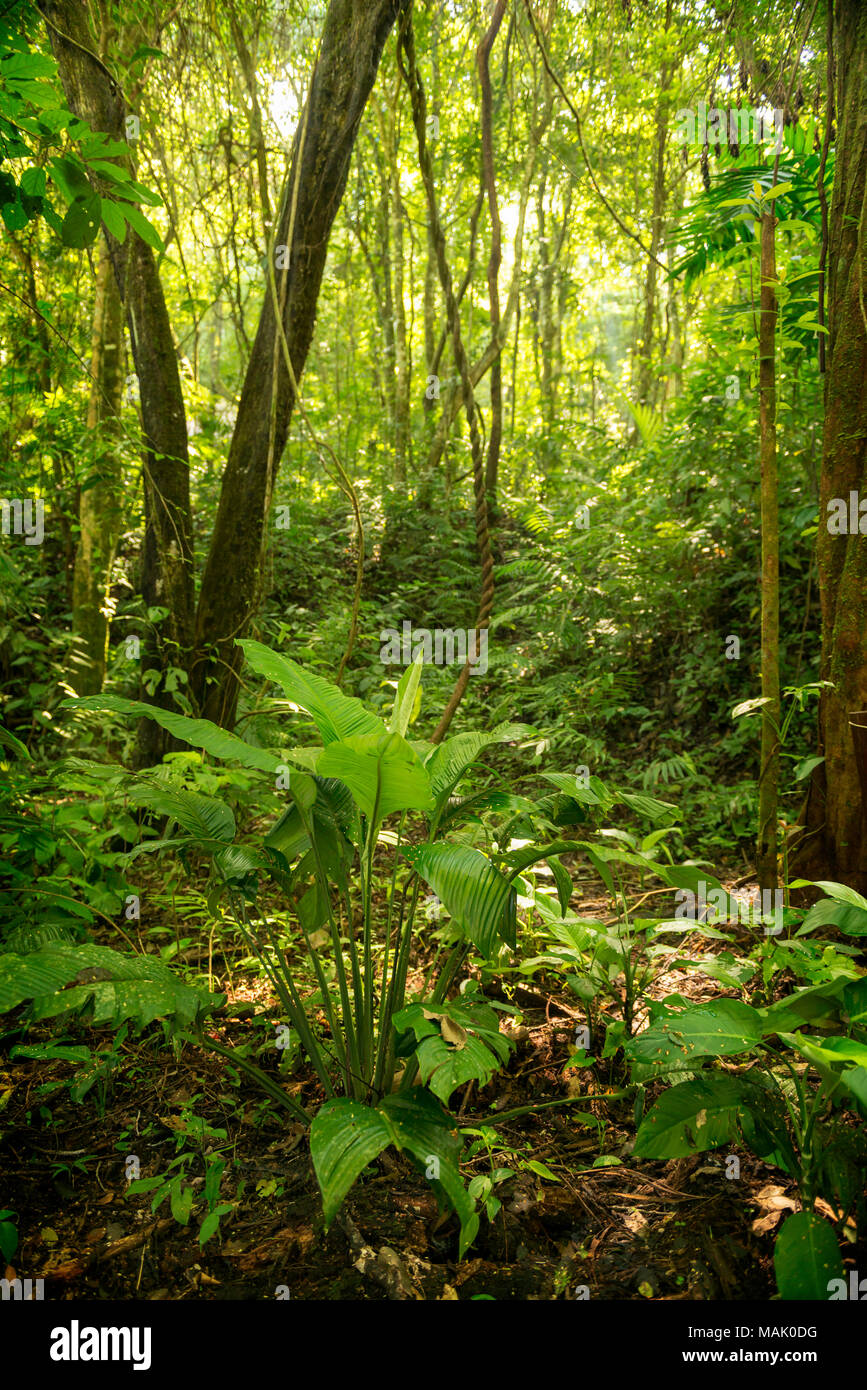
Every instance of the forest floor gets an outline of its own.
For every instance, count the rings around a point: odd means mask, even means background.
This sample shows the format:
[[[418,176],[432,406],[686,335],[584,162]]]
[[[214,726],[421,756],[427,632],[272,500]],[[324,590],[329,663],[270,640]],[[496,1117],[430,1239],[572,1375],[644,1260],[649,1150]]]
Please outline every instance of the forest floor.
[[[483,1213],[478,1237],[462,1262],[458,1260],[456,1218],[441,1214],[428,1181],[395,1151],[386,1151],[357,1182],[329,1232],[324,1233],[321,1200],[302,1127],[282,1117],[245,1078],[233,1088],[222,1059],[186,1044],[176,1058],[155,1029],[145,1039],[125,1039],[110,1089],[74,1104],[68,1093],[69,1064],[5,1059],[0,1067],[0,1133],[4,1206],[18,1213],[21,1244],[13,1263],[19,1278],[42,1278],[51,1299],[468,1299],[640,1299],[768,1300],[774,1292],[773,1231],[786,1212],[799,1207],[795,1185],[740,1147],[737,1177],[726,1150],[664,1163],[631,1159],[635,1125],[632,1102],[599,1098],[625,1081],[613,1062],[564,1073],[581,1005],[556,977],[540,975],[527,986],[484,987],[521,1010],[502,1026],[515,1032],[516,1046],[509,1066],[480,1091],[472,1084],[451,1098],[461,1127],[481,1127],[503,1112],[575,1094],[577,1104],[539,1110],[498,1124],[496,1145],[465,1166],[467,1177],[509,1167],[516,1174],[497,1189],[503,1205],[490,1222]],[[208,1140],[228,1159],[219,1199],[235,1202],[218,1231],[201,1249],[197,1237],[201,1200],[189,1225],[180,1225],[165,1203],[152,1215],[150,1194],[126,1196],[126,1156],[140,1155],[142,1176],[165,1171],[179,1149],[192,1154],[188,1176],[201,1199]],[[272,1003],[261,979],[234,972],[228,1005],[236,1014],[214,1020],[224,1046],[252,1040],[252,1015]],[[658,999],[675,990],[698,1001],[727,994],[714,980],[682,969],[656,977],[648,993]],[[226,1136],[189,1141],[189,1110]],[[518,1165],[529,1158],[542,1163],[559,1181],[544,1179]],[[79,1027],[74,1040],[97,1046],[106,1035]],[[315,1082],[302,1076],[292,1088],[315,1100]],[[679,945],[682,954],[716,949],[716,942]],[[648,1085],[645,1110],[663,1087]],[[43,1036],[38,1025],[27,1041]]]

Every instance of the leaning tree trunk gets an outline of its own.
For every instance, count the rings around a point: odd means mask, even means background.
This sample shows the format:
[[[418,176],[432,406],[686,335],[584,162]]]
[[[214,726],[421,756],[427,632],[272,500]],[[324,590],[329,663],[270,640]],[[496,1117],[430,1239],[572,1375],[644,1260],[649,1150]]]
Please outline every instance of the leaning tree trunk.
[[[230,728],[234,721],[239,687],[237,676],[241,655],[235,639],[244,633],[260,596],[265,530],[275,482],[296,398],[277,337],[277,321],[268,287],[244,382],[210,549],[203,577],[196,621],[196,655],[191,684],[202,715]],[[295,380],[300,380],[312,338],[318,298],[331,228],[342,198],[360,120],[375,79],[385,42],[403,0],[331,0],[325,19],[320,53],[293,147],[291,163],[278,217],[275,242],[280,258],[275,264],[289,267],[277,277],[282,303],[281,315]]]
[[[799,871],[844,882],[862,892],[867,891],[867,810],[861,796],[849,720],[854,712],[867,709],[867,541],[859,530],[857,514],[850,518],[852,493],[862,504],[867,497],[867,258],[863,227],[867,186],[867,9],[861,0],[836,0],[833,27],[836,85],[837,130],[834,187],[830,214],[828,256],[828,347],[825,380],[825,414],[817,553],[822,616],[822,676],[834,685],[823,691],[820,704],[820,750],[826,757],[811,786]],[[846,522],[836,523],[837,513],[845,513]],[[835,499],[843,506],[828,508]]]
[[[145,514],[142,591],[146,606],[167,610],[156,628],[150,626],[143,650],[142,673],[158,668],[161,679],[151,700],[167,708],[173,705],[172,695],[165,689],[165,675],[170,667],[186,668],[189,662],[193,625],[193,557],[186,419],[176,351],[153,251],[130,227],[123,245],[105,230],[117,284],[124,302],[138,381],[145,446],[143,465]],[[91,126],[116,140],[125,139],[127,113],[123,93],[94,49],[87,21],[87,8],[74,0],[39,0],[39,7],[46,21],[63,86],[71,109]],[[139,729],[137,760],[143,766],[158,760],[168,745],[167,736],[153,720],[142,720]]]

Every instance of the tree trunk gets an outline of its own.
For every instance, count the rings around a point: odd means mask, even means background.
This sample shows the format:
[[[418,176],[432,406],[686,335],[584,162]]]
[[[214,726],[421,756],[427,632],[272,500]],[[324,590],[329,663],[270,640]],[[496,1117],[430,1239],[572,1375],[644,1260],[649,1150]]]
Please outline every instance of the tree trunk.
[[[760,305],[759,332],[759,398],[762,562],[761,579],[761,695],[767,702],[762,708],[758,833],[756,862],[759,885],[764,891],[777,888],[778,791],[780,762],[779,607],[779,554],[778,487],[776,444],[776,336],[777,314],[775,252],[775,218],[772,204],[761,218]]]
[[[235,639],[244,634],[260,595],[265,530],[275,482],[294,404],[294,393],[279,344],[272,296],[268,288],[244,381],[196,617],[196,653],[191,686],[202,715],[230,728],[234,722],[239,688],[237,674],[242,656]],[[375,79],[384,44],[396,18],[400,0],[331,0],[325,19],[320,53],[294,144],[289,173],[277,219],[276,246],[289,248],[280,254],[278,282],[282,318],[295,379],[300,380],[313,334],[319,289],[326,259],[331,228],[342,198],[359,123]],[[287,242],[297,190],[292,241]]]
[[[487,272],[489,303],[490,334],[499,341],[500,320],[499,275],[502,256],[502,235],[496,187],[493,144],[493,100],[489,67],[491,50],[499,32],[506,9],[506,0],[497,0],[488,29],[477,49],[476,57],[481,91],[482,163],[490,223],[490,252]],[[485,469],[485,488],[489,512],[493,514],[496,505],[503,412],[502,389],[502,355],[499,351],[491,367],[491,417]]]
[[[122,518],[118,440],[123,381],[123,310],[107,244],[102,240],[98,266],[93,317],[90,394],[87,417],[87,432],[98,440],[98,452],[93,464],[94,474],[80,494],[79,511],[80,532],[74,567],[72,616],[75,641],[70,682],[77,695],[98,694],[102,689],[107,664],[109,629],[108,603],[112,569]]]
[[[663,98],[657,112],[654,145],[653,202],[650,245],[651,256],[647,260],[644,293],[644,313],[640,339],[636,400],[651,407],[657,403],[657,375],[654,369],[654,335],[657,307],[658,257],[663,238],[666,190],[665,181],[665,155],[668,132],[669,112],[667,101]],[[663,63],[660,72],[660,93],[666,93],[670,84],[673,69],[671,64]],[[667,6],[665,27],[668,31],[671,17],[670,0]]]
[[[867,248],[863,245],[867,166],[867,10],[860,0],[835,0],[834,45],[837,78],[836,107],[838,115],[834,188],[830,213],[828,257],[828,348],[824,390],[825,413],[817,554],[822,616],[822,678],[833,682],[833,689],[824,690],[820,702],[820,750],[825,758],[811,785],[799,871],[845,883],[864,893],[867,885],[867,812],[862,799],[849,724],[851,713],[867,708],[867,543],[858,528],[857,509],[850,519],[852,493],[863,503],[867,496],[867,327],[863,310],[867,292]],[[835,498],[845,505],[847,522],[835,526],[828,506]]]
[[[193,557],[186,419],[174,340],[152,249],[129,227],[123,245],[106,231],[112,265],[126,313],[138,381],[145,446],[144,471],[145,529],[143,552],[142,594],[148,606],[168,609],[157,630],[150,627],[143,650],[142,675],[157,669],[160,677],[151,699],[165,708],[175,704],[165,682],[169,667],[187,668],[193,627]],[[70,0],[38,0],[46,20],[60,76],[71,109],[95,129],[118,141],[125,138],[126,109],[122,92],[94,49],[85,7]],[[159,760],[171,741],[153,720],[141,720],[136,760],[142,766]]]
[[[394,452],[395,482],[405,484],[410,416],[410,375],[404,286],[405,278],[404,255],[404,212],[401,193],[398,136],[399,125],[398,116],[399,90],[396,90],[391,118],[392,142],[389,187],[393,283],[392,296],[394,319]]]

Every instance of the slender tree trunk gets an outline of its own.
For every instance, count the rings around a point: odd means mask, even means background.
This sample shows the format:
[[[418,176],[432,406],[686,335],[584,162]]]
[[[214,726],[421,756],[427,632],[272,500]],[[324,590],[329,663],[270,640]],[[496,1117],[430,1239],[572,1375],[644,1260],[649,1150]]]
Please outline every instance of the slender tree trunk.
[[[99,694],[105,678],[109,633],[109,592],[112,567],[122,523],[122,514],[118,444],[123,382],[123,309],[106,242],[101,241],[94,304],[91,360],[91,387],[87,418],[88,435],[97,442],[97,455],[93,463],[94,472],[80,493],[79,510],[80,532],[74,567],[72,612],[75,643],[71,664],[70,683],[78,695]]]
[[[490,224],[490,252],[487,271],[491,336],[499,342],[500,323],[499,274],[502,256],[502,235],[496,187],[493,145],[493,100],[490,75],[490,55],[506,10],[506,0],[497,0],[488,29],[477,49],[476,55],[481,94],[482,157],[483,177],[487,195]],[[490,514],[495,510],[499,471],[500,448],[503,429],[502,368],[502,345],[491,366],[491,418],[485,468],[485,488]]]
[[[192,527],[187,428],[175,344],[153,252],[137,237],[130,245],[126,278],[126,302],[132,337],[146,447],[144,462],[144,540],[142,556],[142,597],[147,607],[167,611],[148,627],[142,650],[142,675],[155,670],[160,677],[151,700],[164,708],[174,708],[170,668],[188,672],[192,646],[194,604]],[[137,761],[145,766],[157,761],[173,744],[153,719],[142,720],[138,734]]]
[[[49,571],[57,561],[57,575],[71,607],[75,545],[72,534],[71,515],[74,511],[74,469],[70,467],[68,451],[54,441],[43,437],[42,442],[51,456],[55,488],[52,504],[52,530],[57,530],[59,545],[45,547],[44,554]],[[40,310],[32,248],[32,235],[26,243],[7,233],[7,243],[22,267],[24,275],[24,297],[32,314],[33,334],[28,343],[27,359],[43,398],[51,391],[51,351],[48,330]],[[35,422],[32,411],[28,408],[25,418],[16,425],[10,420],[9,438],[15,438],[17,430],[32,429]]]
[[[867,8],[858,0],[835,0],[833,25],[836,78],[837,131],[834,187],[830,213],[828,259],[828,344],[825,383],[825,415],[817,550],[822,619],[822,677],[834,685],[823,691],[820,704],[820,749],[826,760],[813,776],[798,871],[846,883],[867,893],[867,812],[862,799],[849,721],[853,712],[867,709],[867,541],[858,528],[857,506],[850,517],[852,493],[862,505],[867,496],[867,249],[864,238],[867,187]],[[846,522],[834,521],[845,510]],[[828,508],[835,498],[842,506]]]
[[[259,103],[255,56],[249,49],[234,7],[230,2],[229,10],[231,30],[250,104],[249,113],[249,123],[250,141],[256,157],[259,196],[266,242],[270,235],[273,219],[268,182],[267,151],[263,129],[261,108]]]
[[[418,505],[423,508],[429,507],[431,476],[426,461],[432,442],[435,428],[438,394],[433,383],[429,385],[427,378],[432,375],[438,376],[437,331],[438,281],[435,244],[429,220],[426,225],[426,253],[424,283],[425,390],[423,400],[425,432],[425,461],[419,486]],[[431,91],[430,97],[432,129],[431,142],[436,149],[440,113],[438,38],[441,12],[433,9],[430,20]]]
[[[662,100],[657,111],[654,145],[653,199],[650,246],[651,256],[647,260],[645,276],[643,321],[638,349],[638,373],[636,400],[653,407],[656,401],[656,374],[654,368],[654,336],[657,308],[658,257],[663,238],[665,211],[665,155],[668,132],[669,110],[666,100]],[[660,73],[660,92],[667,92],[671,79],[671,65],[663,62]],[[669,2],[666,15],[666,31],[670,24],[671,7]]]
[[[542,399],[542,407],[546,428],[546,437],[543,443],[544,457],[552,457],[553,443],[551,436],[555,416],[552,392],[554,328],[552,304],[554,269],[548,221],[548,214],[545,204],[547,189],[547,170],[541,178],[537,194],[537,238],[539,247],[537,333],[540,391]]]
[[[777,887],[777,825],[780,755],[779,738],[780,716],[779,653],[779,554],[778,487],[776,444],[776,362],[775,357],[777,314],[775,252],[775,218],[772,205],[762,216],[761,231],[759,350],[759,415],[760,439],[762,564],[761,579],[761,619],[762,697],[768,702],[762,706],[757,872],[760,888],[770,890]]]
[[[244,633],[260,598],[266,523],[295,398],[278,339],[273,297],[268,289],[246,373],[223,482],[211,546],[203,577],[196,621],[196,654],[191,687],[202,714],[229,728],[235,721],[241,653],[235,640]],[[300,380],[312,338],[318,297],[332,224],[342,198],[359,123],[375,79],[383,47],[396,18],[401,0],[331,0],[326,14],[319,57],[295,141],[285,191],[277,217],[276,247],[283,247],[277,279],[283,325],[296,381]]]
[[[398,483],[405,483],[410,413],[410,379],[404,283],[404,212],[401,198],[397,108],[400,94],[396,91],[392,116],[392,154],[389,185],[389,202],[391,234],[393,283],[392,298],[394,317],[394,446],[395,478]]]

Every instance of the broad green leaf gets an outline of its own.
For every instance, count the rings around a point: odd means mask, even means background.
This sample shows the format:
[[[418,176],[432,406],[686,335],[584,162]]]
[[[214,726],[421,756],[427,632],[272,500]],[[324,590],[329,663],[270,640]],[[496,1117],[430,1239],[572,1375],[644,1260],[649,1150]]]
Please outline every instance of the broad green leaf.
[[[274,775],[282,760],[275,754],[251,745],[208,720],[191,718],[144,702],[111,695],[99,695],[65,700],[61,707],[70,709],[117,713],[152,719],[177,738],[223,761],[230,761]]]
[[[183,1179],[179,1177],[173,1181],[170,1192],[170,1204],[173,1217],[180,1224],[185,1226],[188,1224],[192,1208],[193,1190],[191,1186],[184,1184]]]
[[[636,793],[619,791],[618,796],[619,800],[627,805],[641,816],[647,818],[653,823],[677,814],[677,809],[674,805],[649,796],[643,793]]]
[[[867,1019],[867,976],[863,976],[859,980],[848,983],[842,991],[842,1003],[850,1022],[863,1024]]]
[[[58,70],[54,60],[46,55],[23,51],[12,53],[0,61],[0,80],[15,83],[22,79],[29,81],[45,78],[53,78]]]
[[[828,897],[867,911],[867,900],[859,893],[847,885],[842,884],[832,881],[818,881],[798,880],[792,883],[791,887],[814,886],[822,890]]]
[[[235,822],[231,809],[223,802],[183,788],[176,788],[165,784],[140,780],[134,783],[129,790],[130,800],[159,814],[170,817],[191,835],[204,841],[218,840],[228,843],[235,837]]]
[[[560,839],[539,845],[527,845],[503,855],[503,860],[508,867],[510,880],[514,878],[536,863],[557,855],[568,852],[574,852],[585,847],[585,842],[571,840]]]
[[[161,238],[157,231],[137,206],[131,203],[126,203],[124,211],[125,219],[143,242],[155,250],[162,252],[165,248]]]
[[[648,1159],[671,1159],[714,1148],[738,1138],[738,1117],[745,1098],[744,1088],[737,1079],[717,1074],[681,1083],[665,1092],[653,1106],[639,1127],[633,1152],[635,1156]]]
[[[101,207],[103,221],[107,229],[116,240],[122,244],[125,240],[127,232],[127,224],[120,204],[111,201],[103,198]]]
[[[845,975],[831,981],[798,989],[771,1005],[759,1010],[764,1034],[786,1031],[791,1032],[806,1023],[814,1027],[822,1027],[838,1021],[844,1004],[847,981]]]
[[[788,1216],[779,1230],[774,1251],[774,1264],[777,1286],[781,1298],[790,1301],[828,1301],[832,1290],[828,1287],[833,1279],[843,1279],[844,1272],[837,1239],[832,1226],[823,1218],[810,1211],[799,1211]]]
[[[405,739],[399,733],[383,733],[381,728],[376,734],[342,739],[329,743],[319,760],[318,771],[322,776],[336,778],[348,786],[359,808],[369,818],[375,816],[379,823],[396,811],[412,809],[428,811],[432,804],[430,782],[425,768]]]
[[[339,1098],[325,1103],[313,1119],[310,1131],[310,1152],[322,1196],[326,1231],[352,1186],[363,1171],[395,1139],[388,1119],[378,1110],[346,1098]]]
[[[333,868],[336,859],[343,860],[351,853],[350,842],[357,840],[357,826],[358,814],[348,787],[336,779],[325,779],[318,776],[304,781],[312,781],[316,794],[314,801],[306,809],[312,812],[313,828],[318,850],[327,871]],[[265,837],[264,843],[267,848],[279,851],[291,863],[311,848],[306,821],[295,801],[298,779],[294,778],[290,786],[291,804]]]
[[[799,937],[809,934],[820,926],[831,925],[835,926],[846,935],[867,935],[867,910],[857,905],[844,900],[827,897],[818,901],[808,912],[796,934]]]
[[[264,856],[248,846],[232,844],[225,848],[219,849],[215,856],[215,861],[222,872],[229,881],[244,879],[249,874],[259,872],[268,866]]]
[[[46,1061],[57,1060],[77,1064],[90,1062],[92,1054],[88,1047],[80,1046],[66,1046],[54,1044],[38,1044],[33,1046],[15,1046],[11,1048],[9,1053],[10,1059],[21,1058],[27,1058]]]
[[[130,173],[121,165],[106,160],[96,159],[90,159],[87,164],[91,170],[96,172],[113,184],[118,185],[128,185],[132,182]]]
[[[306,672],[292,660],[253,640],[246,639],[239,642],[250,665],[259,673],[282,687],[288,700],[306,711],[314,721],[325,744],[342,739],[384,733],[384,726],[381,720],[365,708],[360,700],[345,695],[334,685],[318,676]]]
[[[815,886],[821,889],[830,897],[867,911],[867,899],[847,885],[829,881],[816,881]]]
[[[61,239],[65,245],[74,248],[82,248],[93,243],[98,236],[101,218],[101,200],[98,195],[92,194],[87,197],[78,199],[70,205],[63,219],[61,227]]]
[[[573,885],[571,876],[568,870],[557,856],[546,857],[546,862],[554,877],[561,911],[564,916],[567,912],[573,891]]]
[[[46,177],[44,168],[34,166],[24,171],[20,180],[21,191],[31,197],[43,197],[46,193]]]
[[[423,656],[420,652],[416,658],[403,672],[397,686],[392,717],[388,731],[397,733],[405,737],[409,725],[417,716],[420,705],[420,682],[423,665]]]
[[[698,900],[703,892],[705,900],[710,893],[726,892],[718,880],[700,865],[673,865],[659,864],[653,866],[653,871],[666,883],[679,890],[693,892]],[[726,893],[726,902],[730,898]]]
[[[459,927],[486,957],[492,954],[498,936],[514,950],[516,945],[516,894],[511,884],[479,851],[464,845],[429,844],[415,847],[403,847],[402,853],[433,890]]]
[[[427,760],[426,765],[438,803],[442,803],[482,751],[493,744],[514,741],[527,736],[531,731],[526,725],[503,723],[489,733],[471,732],[455,735],[437,747]]]
[[[497,1013],[487,1004],[457,1000],[446,1003],[412,1003],[394,1016],[393,1022],[398,1033],[411,1029],[417,1041],[416,1053],[422,1080],[446,1105],[454,1089],[474,1078],[483,1087],[508,1059],[512,1045],[500,1031]]]
[[[523,1167],[535,1173],[539,1176],[548,1181],[559,1183],[563,1180],[556,1176],[547,1165],[538,1160],[529,1159],[523,1161]],[[612,1162],[618,1164],[622,1161],[616,1158]],[[600,1166],[597,1160],[594,1166]]]
[[[78,198],[82,200],[92,196],[93,192],[85,170],[79,161],[71,158],[58,156],[50,158],[49,165],[54,181],[68,203],[73,204]]]
[[[421,1040],[416,1049],[420,1079],[445,1105],[456,1089],[471,1080],[476,1080],[480,1087],[484,1086],[500,1068],[500,1062],[479,1037],[469,1036],[462,1047],[450,1047],[439,1033]]]
[[[798,1051],[808,1060],[822,1066],[844,1065],[850,1062],[867,1068],[867,1044],[850,1038],[840,1037],[821,1038],[805,1036],[801,1034],[779,1033],[781,1040],[794,1049]]]
[[[649,1028],[626,1044],[625,1051],[630,1058],[646,1063],[663,1064],[683,1058],[732,1055],[752,1049],[762,1039],[762,1017],[757,1010],[739,1001],[717,1000],[680,1013]]]
[[[218,1231],[221,1218],[221,1213],[214,1211],[206,1214],[202,1221],[199,1231],[198,1239],[200,1247],[202,1246]]]
[[[856,1067],[844,1070],[840,1076],[841,1085],[850,1093],[857,1103],[863,1117],[867,1118],[867,1067],[857,1066]]]
[[[462,1142],[451,1130],[451,1120],[428,1091],[416,1087],[409,1095],[390,1094],[375,1109],[345,1098],[327,1101],[315,1116],[310,1131],[311,1156],[322,1195],[326,1229],[331,1223],[347,1194],[364,1168],[390,1144],[409,1153],[422,1166],[434,1187],[443,1192],[461,1220],[460,1258],[475,1237],[479,1222],[474,1205],[461,1180],[457,1164]]]
[[[542,776],[566,795],[582,804],[607,807],[615,804],[615,798],[598,778],[590,777],[587,784],[575,774],[554,773],[544,772]]]
[[[159,1016],[190,1024],[211,1006],[207,993],[183,983],[164,963],[149,956],[136,956],[89,944],[79,946],[55,941],[23,957],[10,952],[0,954],[0,1015],[28,1000],[28,1016],[38,1019],[93,1006],[93,1023],[107,1022],[117,1026],[127,1017],[141,1028]],[[110,977],[78,982],[83,971]]]

